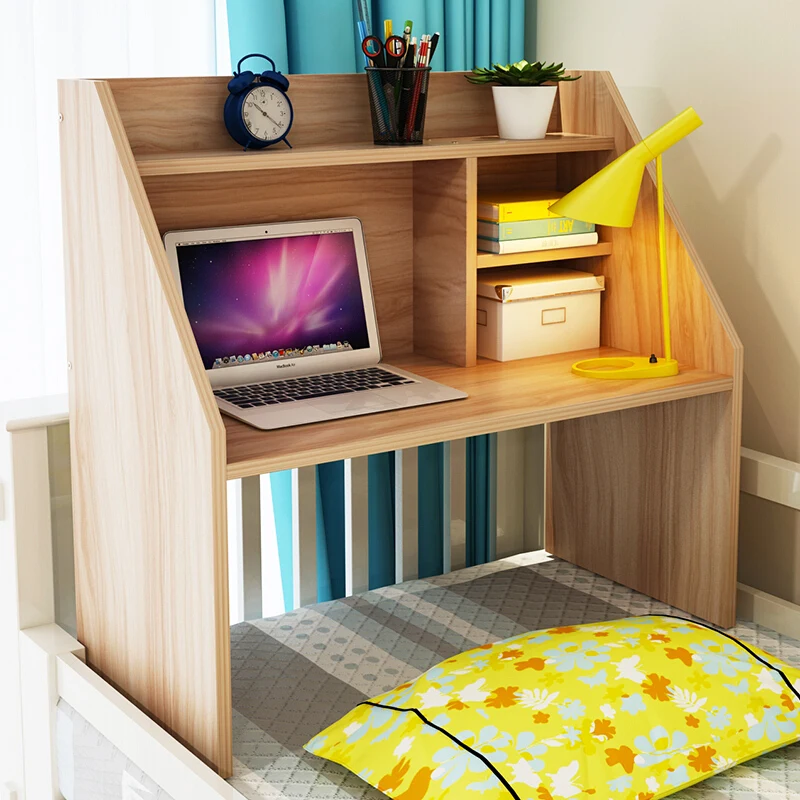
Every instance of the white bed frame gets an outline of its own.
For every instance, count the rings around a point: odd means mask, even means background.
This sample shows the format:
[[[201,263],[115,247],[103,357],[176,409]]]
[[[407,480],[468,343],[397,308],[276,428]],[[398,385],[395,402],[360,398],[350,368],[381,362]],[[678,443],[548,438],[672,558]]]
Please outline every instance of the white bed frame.
[[[83,663],[85,650],[77,640],[56,623],[57,589],[54,573],[53,543],[51,519],[48,429],[66,423],[65,415],[55,415],[8,423],[12,476],[11,491],[6,493],[6,518],[11,520],[16,544],[20,694],[24,788],[24,797],[30,800],[60,799],[55,731],[56,705],[62,698],[175,800],[232,800],[243,796]],[[20,786],[6,786],[7,796],[22,799]]]
[[[17,619],[22,749],[22,777],[0,789],[0,798],[14,798],[30,800],[61,799],[56,752],[56,707],[61,698],[175,800],[230,800],[244,797],[85,664],[83,646],[65,629],[74,624],[74,573],[71,562],[71,528],[66,533],[53,524],[53,508],[71,520],[70,496],[52,497],[53,483],[65,484],[64,476],[54,476],[54,464],[67,464],[66,414],[57,403],[39,416],[7,420],[5,442],[10,465],[3,516],[10,525],[15,545]],[[497,435],[496,558],[540,547],[543,521],[542,505],[531,492],[524,492],[526,465],[533,484],[538,486],[534,455],[542,448],[540,428]],[[267,499],[268,475],[229,483],[229,524],[232,622],[261,617],[265,598],[261,582],[262,543],[270,532],[269,520],[259,509]],[[366,529],[367,458],[346,461],[347,594],[367,589]],[[416,449],[397,452],[398,551],[396,580],[416,578]],[[465,451],[464,440],[446,444],[445,527],[445,572],[463,565]],[[314,468],[294,471],[293,496],[297,509],[314,509]],[[295,605],[303,605],[312,591],[306,591],[312,555],[295,552],[295,564],[304,563],[294,574]],[[305,527],[315,525],[313,514],[295,513],[294,522]],[[294,543],[315,540],[305,532],[296,531]]]

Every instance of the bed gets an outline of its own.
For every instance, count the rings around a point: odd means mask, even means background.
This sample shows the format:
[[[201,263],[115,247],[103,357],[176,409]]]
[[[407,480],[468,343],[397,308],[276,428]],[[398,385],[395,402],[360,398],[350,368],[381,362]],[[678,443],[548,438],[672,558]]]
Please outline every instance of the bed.
[[[231,628],[233,691],[234,775],[228,782],[249,800],[300,798],[311,800],[377,800],[386,797],[341,767],[304,753],[302,744],[359,702],[416,676],[439,661],[466,649],[537,628],[607,620],[631,615],[679,612],[664,604],[567,563],[537,552],[299,609],[277,617],[238,624]],[[171,799],[62,700],[58,708],[59,785],[66,800],[109,800],[119,798]],[[674,796],[683,800],[751,799],[794,800],[800,797],[800,743],[742,765]],[[800,666],[800,642],[744,621],[732,633]]]

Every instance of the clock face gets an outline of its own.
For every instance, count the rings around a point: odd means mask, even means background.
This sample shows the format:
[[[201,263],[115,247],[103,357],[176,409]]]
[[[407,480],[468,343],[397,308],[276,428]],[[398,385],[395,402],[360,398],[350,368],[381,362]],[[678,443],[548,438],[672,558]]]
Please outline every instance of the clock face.
[[[284,94],[274,87],[265,85],[256,85],[245,97],[242,111],[244,123],[251,136],[258,140],[268,142],[280,139],[287,131],[291,121],[291,113],[289,104]]]

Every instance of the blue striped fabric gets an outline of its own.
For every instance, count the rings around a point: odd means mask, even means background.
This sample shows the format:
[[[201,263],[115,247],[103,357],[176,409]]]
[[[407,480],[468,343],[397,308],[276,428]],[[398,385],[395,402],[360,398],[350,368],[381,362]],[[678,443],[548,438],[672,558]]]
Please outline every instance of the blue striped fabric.
[[[273,58],[281,71],[293,73],[337,73],[359,71],[364,67],[357,34],[357,0],[227,0],[228,24],[232,65],[248,53],[261,52]],[[435,70],[468,70],[475,66],[488,66],[491,62],[508,63],[524,58],[525,0],[368,0],[373,32],[381,35],[383,19],[392,19],[394,33],[402,34],[405,19],[414,20],[414,36],[439,31],[443,37],[432,66]]]

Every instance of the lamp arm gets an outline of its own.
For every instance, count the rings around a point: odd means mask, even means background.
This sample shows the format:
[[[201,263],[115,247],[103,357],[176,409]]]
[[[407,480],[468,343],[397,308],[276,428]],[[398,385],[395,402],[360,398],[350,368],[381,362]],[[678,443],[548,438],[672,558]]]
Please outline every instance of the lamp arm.
[[[662,159],[660,153],[656,158],[658,222],[660,272],[661,286],[661,313],[662,319],[664,352],[666,360],[672,360],[672,355],[668,279],[664,192]]]

